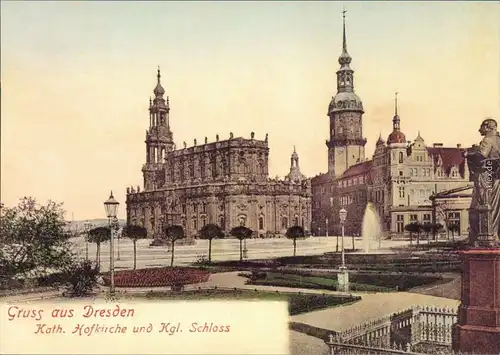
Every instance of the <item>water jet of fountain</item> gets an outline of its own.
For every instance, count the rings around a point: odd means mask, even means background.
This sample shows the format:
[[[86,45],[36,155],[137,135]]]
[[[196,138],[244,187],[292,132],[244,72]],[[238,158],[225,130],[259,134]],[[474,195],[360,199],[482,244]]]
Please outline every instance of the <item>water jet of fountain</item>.
[[[374,249],[380,246],[373,246],[371,242],[373,241],[377,241],[380,243],[382,236],[382,231],[380,219],[373,203],[369,202],[366,207],[363,219],[362,228],[362,235],[363,247],[366,254],[370,249]]]

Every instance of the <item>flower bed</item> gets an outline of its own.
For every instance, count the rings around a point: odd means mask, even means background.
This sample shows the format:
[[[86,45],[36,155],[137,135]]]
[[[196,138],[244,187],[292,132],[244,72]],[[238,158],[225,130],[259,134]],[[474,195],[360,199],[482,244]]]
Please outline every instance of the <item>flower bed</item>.
[[[178,267],[174,268],[154,268],[134,270],[125,270],[116,272],[114,279],[116,287],[157,287],[166,286],[170,287],[204,282],[208,281],[210,275],[209,271],[190,268],[185,268]],[[103,277],[105,285],[109,285],[110,281],[110,277],[109,273],[105,273]]]

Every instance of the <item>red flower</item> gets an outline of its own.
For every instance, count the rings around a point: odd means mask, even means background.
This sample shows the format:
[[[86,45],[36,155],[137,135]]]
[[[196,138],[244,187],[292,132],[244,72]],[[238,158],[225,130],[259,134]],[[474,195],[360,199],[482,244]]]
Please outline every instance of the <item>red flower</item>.
[[[115,275],[115,286],[120,287],[148,287],[171,286],[181,284],[188,284],[199,283],[208,281],[210,274],[209,272],[203,270],[188,268],[149,268],[151,269],[129,270],[118,271]],[[105,284],[109,285],[109,273],[104,273],[103,277]]]

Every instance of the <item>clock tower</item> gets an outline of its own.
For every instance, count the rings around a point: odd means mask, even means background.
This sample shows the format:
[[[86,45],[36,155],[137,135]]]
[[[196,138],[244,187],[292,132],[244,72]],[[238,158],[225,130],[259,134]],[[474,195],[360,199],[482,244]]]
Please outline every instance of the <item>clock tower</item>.
[[[330,122],[330,139],[325,142],[328,148],[328,173],[335,177],[339,177],[350,167],[365,160],[365,150],[366,138],[363,138],[362,125],[363,105],[361,100],[354,92],[354,71],[350,68],[351,58],[347,51],[345,21],[345,15],[346,11],[344,9],[343,14],[343,45],[342,52],[338,60],[341,68],[336,72],[337,78],[337,93],[332,99],[329,105],[328,111],[328,115]]]

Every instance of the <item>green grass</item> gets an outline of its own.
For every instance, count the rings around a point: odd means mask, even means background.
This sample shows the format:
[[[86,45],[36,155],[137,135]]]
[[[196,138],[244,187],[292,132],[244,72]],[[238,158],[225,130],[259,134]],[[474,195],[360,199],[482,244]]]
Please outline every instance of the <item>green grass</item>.
[[[260,275],[256,278],[250,279],[246,284],[257,285],[262,285],[282,287],[313,289],[336,290],[338,286],[336,277],[335,279],[326,277],[310,276],[305,276],[288,273],[279,273],[269,272],[264,275]],[[386,292],[393,291],[393,289],[381,286],[351,282],[350,285],[350,290],[354,291],[373,292]]]
[[[168,292],[156,292],[152,291],[142,295],[134,295],[133,298],[143,297],[147,299],[178,301],[221,300],[258,301],[287,301],[289,306],[289,311],[290,315],[294,315],[309,312],[316,310],[349,304],[360,300],[360,297],[352,296],[345,297],[334,295],[304,294],[294,293],[286,293],[245,290],[239,289],[233,290],[219,289],[185,291],[176,293]],[[131,296],[121,295],[120,297],[126,298]]]

